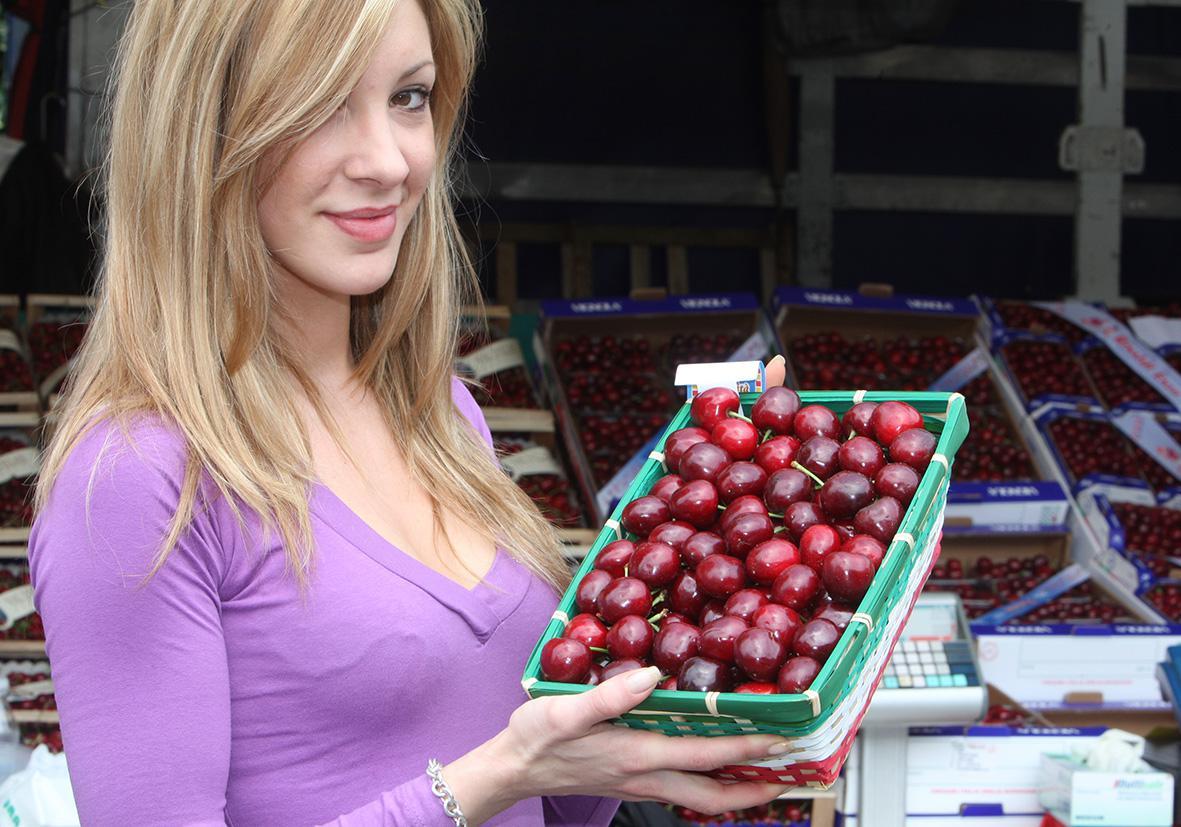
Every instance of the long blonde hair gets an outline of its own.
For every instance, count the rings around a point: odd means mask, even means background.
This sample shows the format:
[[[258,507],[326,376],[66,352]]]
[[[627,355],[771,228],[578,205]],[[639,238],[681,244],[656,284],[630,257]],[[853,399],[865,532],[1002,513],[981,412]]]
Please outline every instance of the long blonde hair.
[[[153,412],[176,426],[186,441],[188,455],[181,500],[155,562],[157,571],[192,518],[201,474],[207,474],[238,514],[253,512],[281,535],[291,570],[304,587],[314,559],[307,499],[314,480],[309,441],[291,394],[293,376],[333,431],[330,417],[296,355],[277,333],[270,260],[263,242],[257,211],[261,159],[275,149],[282,156],[329,118],[365,72],[397,3],[416,0],[206,0],[202,3],[136,0],[116,59],[105,175],[106,214],[105,247],[94,315],[60,404],[57,427],[46,454],[35,503],[41,510],[70,451],[96,421]],[[509,480],[452,404],[451,384],[461,305],[476,296],[474,269],[460,237],[452,203],[456,153],[470,81],[478,58],[483,21],[477,0],[419,0],[428,20],[437,72],[431,104],[439,164],[402,241],[394,276],[379,292],[352,301],[350,336],[357,380],[379,399],[411,473],[433,497],[436,521],[441,507],[470,517],[473,526],[557,587],[567,577],[554,531],[529,499]]]

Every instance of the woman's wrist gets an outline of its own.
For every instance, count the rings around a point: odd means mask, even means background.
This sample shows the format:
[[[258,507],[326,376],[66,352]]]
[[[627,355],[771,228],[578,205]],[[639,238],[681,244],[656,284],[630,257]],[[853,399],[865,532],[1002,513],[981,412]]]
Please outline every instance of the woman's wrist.
[[[525,774],[518,753],[508,747],[505,731],[443,767],[442,774],[469,824],[474,827],[521,800],[531,795],[520,787]]]

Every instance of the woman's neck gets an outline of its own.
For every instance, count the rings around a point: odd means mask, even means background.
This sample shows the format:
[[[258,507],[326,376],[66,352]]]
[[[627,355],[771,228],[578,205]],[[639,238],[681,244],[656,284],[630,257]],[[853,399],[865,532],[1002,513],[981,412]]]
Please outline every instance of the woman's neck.
[[[349,295],[326,292],[279,268],[276,287],[282,310],[280,325],[283,336],[295,351],[305,372],[323,391],[335,394],[351,388],[354,365],[350,342],[351,304]]]

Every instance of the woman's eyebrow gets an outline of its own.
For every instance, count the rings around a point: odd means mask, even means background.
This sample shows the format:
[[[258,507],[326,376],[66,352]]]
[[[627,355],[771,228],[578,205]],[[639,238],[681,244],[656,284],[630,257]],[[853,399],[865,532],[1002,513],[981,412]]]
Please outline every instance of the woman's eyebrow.
[[[410,76],[414,74],[425,67],[434,65],[432,60],[426,60],[419,63],[408,70],[401,76],[400,80]]]

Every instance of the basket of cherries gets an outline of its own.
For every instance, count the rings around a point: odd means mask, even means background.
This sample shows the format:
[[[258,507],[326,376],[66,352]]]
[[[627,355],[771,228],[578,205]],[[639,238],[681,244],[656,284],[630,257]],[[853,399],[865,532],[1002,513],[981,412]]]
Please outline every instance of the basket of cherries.
[[[776,386],[760,394],[715,388],[701,392],[677,414],[597,538],[530,656],[522,683],[530,697],[578,693],[623,671],[657,665],[665,677],[650,697],[614,723],[678,735],[778,734],[793,746],[786,755],[755,764],[721,768],[715,776],[739,780],[756,779],[825,788],[836,779],[888,659],[936,559],[953,457],[969,431],[965,403],[960,393],[835,391],[800,392]]]

